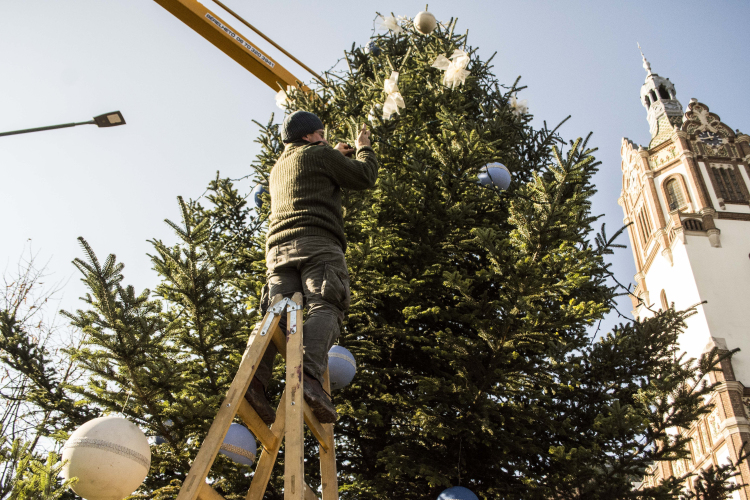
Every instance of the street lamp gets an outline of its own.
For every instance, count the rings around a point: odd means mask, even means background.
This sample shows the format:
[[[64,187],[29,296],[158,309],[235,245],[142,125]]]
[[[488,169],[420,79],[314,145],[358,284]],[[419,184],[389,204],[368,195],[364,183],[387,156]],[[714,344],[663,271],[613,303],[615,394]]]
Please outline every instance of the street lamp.
[[[43,127],[21,130],[0,133],[0,136],[4,136],[35,132],[62,128],[73,127],[78,125],[91,124],[95,124],[99,127],[112,127],[126,124],[124,117],[120,111],[115,111],[94,117],[91,121],[76,123],[72,123]]]

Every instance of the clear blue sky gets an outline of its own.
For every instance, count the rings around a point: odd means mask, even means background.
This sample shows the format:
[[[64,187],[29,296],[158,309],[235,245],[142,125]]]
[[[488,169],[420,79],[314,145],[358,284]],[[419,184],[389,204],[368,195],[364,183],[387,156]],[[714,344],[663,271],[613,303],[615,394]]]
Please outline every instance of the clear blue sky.
[[[121,109],[128,125],[106,130],[91,126],[0,138],[0,212],[4,214],[0,243],[0,268],[13,267],[30,239],[56,280],[70,280],[64,291],[63,308],[81,307],[75,298],[84,293],[70,260],[81,255],[75,237],[84,235],[101,258],[113,252],[126,264],[125,281],[139,289],[156,285],[147,255],[150,238],[172,239],[163,218],[179,219],[175,197],[198,197],[217,170],[234,179],[246,175],[257,149],[253,141],[258,130],[251,120],[265,122],[276,109],[271,90],[151,0],[108,1],[94,0],[39,0],[20,2],[4,0],[0,25],[0,131],[87,120],[103,112]],[[470,30],[469,42],[486,58],[498,51],[493,63],[500,82],[511,83],[518,74],[529,88],[522,93],[537,121],[553,124],[572,114],[561,133],[570,139],[594,131],[591,144],[599,147],[598,157],[603,163],[596,180],[599,191],[594,201],[594,213],[603,213],[610,233],[622,224],[622,210],[617,204],[621,183],[619,147],[623,136],[647,145],[649,136],[646,112],[638,100],[645,74],[635,42],[640,42],[656,73],[671,79],[684,106],[693,96],[709,105],[730,127],[750,131],[748,37],[749,3],[745,1],[618,1],[516,1],[430,2],[430,10],[442,21],[458,16],[458,30]],[[365,44],[370,36],[375,11],[412,16],[424,8],[424,1],[328,2],[224,0],[231,7],[316,71],[329,69],[353,43]],[[300,78],[307,78],[305,72],[226,15],[227,21]],[[620,281],[632,282],[633,260],[629,249],[620,251],[612,260]],[[209,0],[204,3],[221,16],[225,13]]]

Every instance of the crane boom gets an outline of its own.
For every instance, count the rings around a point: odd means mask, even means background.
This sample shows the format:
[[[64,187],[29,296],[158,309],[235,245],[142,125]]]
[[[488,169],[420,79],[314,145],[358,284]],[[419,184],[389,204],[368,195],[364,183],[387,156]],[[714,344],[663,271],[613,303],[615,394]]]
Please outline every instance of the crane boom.
[[[275,61],[249,42],[227,23],[196,0],[154,0],[161,6],[261,80],[274,90],[285,89],[289,86],[300,87],[307,90],[292,74]]]

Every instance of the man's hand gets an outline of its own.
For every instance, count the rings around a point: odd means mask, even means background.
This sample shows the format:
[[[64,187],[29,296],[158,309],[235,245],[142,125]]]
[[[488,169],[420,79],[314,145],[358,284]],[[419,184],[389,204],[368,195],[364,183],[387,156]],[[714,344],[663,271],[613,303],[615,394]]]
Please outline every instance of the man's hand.
[[[367,124],[363,124],[362,128],[357,139],[357,149],[365,146],[371,146],[370,136],[370,132],[367,128]]]
[[[348,157],[352,155],[355,151],[356,150],[352,148],[347,144],[339,142],[334,148],[338,151],[343,155]]]

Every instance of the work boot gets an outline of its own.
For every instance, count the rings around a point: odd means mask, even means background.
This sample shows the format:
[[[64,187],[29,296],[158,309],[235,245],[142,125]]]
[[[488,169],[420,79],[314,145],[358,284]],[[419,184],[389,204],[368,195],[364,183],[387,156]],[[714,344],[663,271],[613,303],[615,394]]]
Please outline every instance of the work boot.
[[[274,423],[277,415],[267,399],[263,385],[258,378],[254,377],[244,397],[266,424],[270,425]]]
[[[305,400],[320,423],[324,424],[336,422],[338,416],[335,407],[332,403],[329,395],[324,390],[321,383],[315,378],[304,372],[303,391],[303,395]]]

